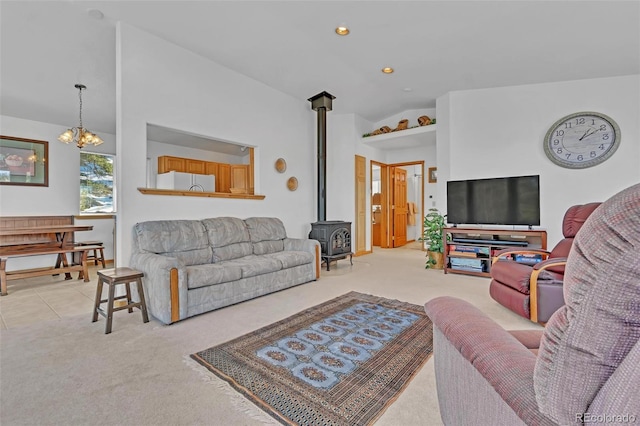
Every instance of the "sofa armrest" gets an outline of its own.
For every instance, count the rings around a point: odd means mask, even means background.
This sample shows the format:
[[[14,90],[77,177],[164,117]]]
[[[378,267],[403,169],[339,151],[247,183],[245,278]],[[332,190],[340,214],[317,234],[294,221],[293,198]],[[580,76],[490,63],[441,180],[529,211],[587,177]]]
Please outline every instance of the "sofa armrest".
[[[534,390],[533,375],[536,359],[535,355],[513,336],[475,307],[466,301],[447,296],[433,299],[425,304],[425,310],[437,330],[466,361],[465,366],[480,374],[489,385],[518,417],[528,424],[552,424],[548,418],[538,411]],[[434,355],[436,359],[436,380],[443,382],[442,387],[448,389],[463,389],[466,394],[460,395],[449,394],[439,395],[439,399],[445,398],[447,410],[459,410],[472,405],[466,400],[477,399],[476,406],[481,406],[486,395],[479,394],[464,383],[452,386],[451,382],[459,380],[463,381],[475,372],[461,372],[450,377],[438,377],[438,349],[436,346]],[[477,419],[480,425],[484,419]]]
[[[563,282],[559,279],[551,279],[539,280],[540,274],[550,268],[566,265],[567,258],[563,257],[556,257],[545,260],[534,265],[530,279],[530,319],[534,322],[546,323],[552,314],[564,304],[563,289]],[[550,271],[553,275],[554,271]]]
[[[566,265],[567,259],[566,257],[556,257],[548,259],[541,262],[536,263],[533,267],[533,269],[539,271],[538,274],[543,270],[556,266],[562,266]]]
[[[310,253],[315,256],[316,272],[316,279],[320,278],[321,252],[321,248],[320,243],[316,240],[312,239],[286,238],[284,238],[284,251],[305,251]]]
[[[186,268],[184,264],[176,258],[145,252],[132,253],[130,261],[130,267],[145,273],[143,280],[148,311],[163,323],[168,324],[175,322],[187,316],[187,283]]]
[[[550,255],[549,251],[541,249],[525,248],[506,248],[500,250],[493,255],[492,264],[498,261],[502,257],[513,254],[538,254],[542,255],[546,259]]]

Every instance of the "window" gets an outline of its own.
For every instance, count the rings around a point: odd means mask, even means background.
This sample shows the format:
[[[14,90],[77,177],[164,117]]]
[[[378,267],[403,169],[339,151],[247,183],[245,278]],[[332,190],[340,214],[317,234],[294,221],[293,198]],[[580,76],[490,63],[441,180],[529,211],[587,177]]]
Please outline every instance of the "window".
[[[84,152],[80,152],[80,214],[107,213],[111,213],[115,212],[114,199],[114,155]]]

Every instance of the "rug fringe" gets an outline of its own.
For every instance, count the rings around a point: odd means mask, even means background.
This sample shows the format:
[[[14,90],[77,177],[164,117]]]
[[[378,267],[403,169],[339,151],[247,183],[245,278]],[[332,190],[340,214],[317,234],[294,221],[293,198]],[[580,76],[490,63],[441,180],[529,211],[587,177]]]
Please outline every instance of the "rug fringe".
[[[252,419],[268,425],[278,425],[279,423],[274,421],[270,416],[234,389],[226,382],[216,376],[190,357],[188,354],[183,357],[183,362],[194,371],[199,374],[201,379],[208,384],[216,386],[220,390],[226,395],[230,397],[231,402],[235,409],[248,416]]]

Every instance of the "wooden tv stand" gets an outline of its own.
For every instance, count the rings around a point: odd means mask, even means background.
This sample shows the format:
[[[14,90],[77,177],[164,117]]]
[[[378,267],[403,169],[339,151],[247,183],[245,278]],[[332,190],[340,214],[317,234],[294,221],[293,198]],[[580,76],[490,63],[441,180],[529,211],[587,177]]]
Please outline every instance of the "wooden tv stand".
[[[517,230],[501,229],[448,227],[443,230],[445,264],[444,273],[455,273],[486,277],[490,277],[491,262],[494,255],[499,250],[510,247],[535,248],[547,250],[547,235],[546,230]]]

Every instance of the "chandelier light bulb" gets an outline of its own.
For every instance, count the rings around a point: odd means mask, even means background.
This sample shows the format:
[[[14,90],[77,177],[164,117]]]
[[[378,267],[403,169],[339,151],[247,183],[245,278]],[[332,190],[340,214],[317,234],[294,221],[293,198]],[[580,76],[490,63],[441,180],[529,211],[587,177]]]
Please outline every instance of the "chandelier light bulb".
[[[81,84],[76,84],[75,86],[79,91],[79,126],[68,129],[59,136],[58,140],[67,144],[71,142],[75,142],[77,147],[81,149],[87,144],[91,144],[95,146],[102,144],[104,141],[99,136],[82,127],[82,90],[86,89],[86,86]]]

